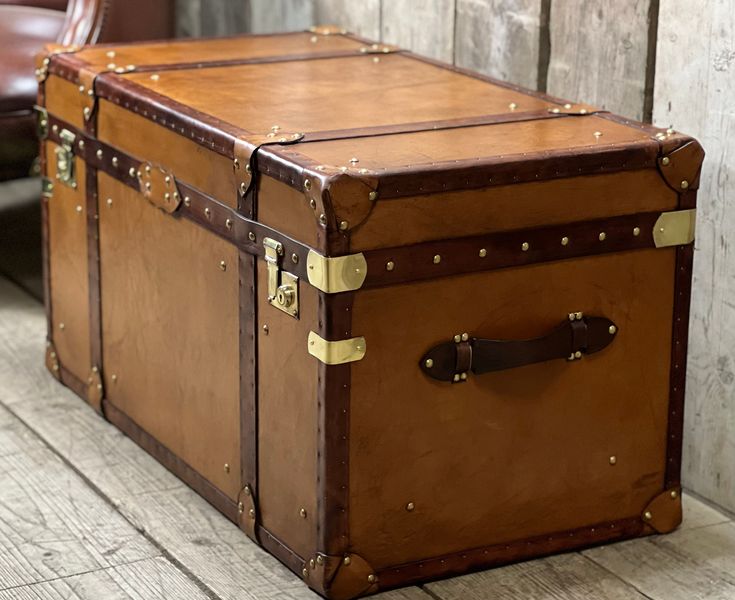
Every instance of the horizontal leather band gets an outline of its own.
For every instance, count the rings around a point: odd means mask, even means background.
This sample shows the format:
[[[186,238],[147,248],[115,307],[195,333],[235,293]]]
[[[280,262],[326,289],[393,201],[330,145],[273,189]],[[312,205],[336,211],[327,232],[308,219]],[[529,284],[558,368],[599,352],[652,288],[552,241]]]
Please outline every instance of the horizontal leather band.
[[[458,334],[453,341],[443,343],[433,347],[422,358],[419,365],[425,374],[436,380],[457,383],[466,381],[469,372],[479,375],[490,372],[504,370],[561,358],[572,361],[602,350],[613,341],[617,333],[617,328],[611,320],[603,317],[585,317],[580,313],[570,313],[569,318],[546,335],[530,340],[496,340],[472,338],[467,334]]]

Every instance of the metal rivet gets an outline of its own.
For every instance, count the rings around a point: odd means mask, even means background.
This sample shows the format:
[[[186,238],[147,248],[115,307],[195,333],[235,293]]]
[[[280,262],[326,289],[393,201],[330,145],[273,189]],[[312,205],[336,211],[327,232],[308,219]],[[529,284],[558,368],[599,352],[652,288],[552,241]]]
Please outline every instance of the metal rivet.
[[[606,238],[606,234],[605,232],[601,232],[598,237],[598,238],[600,241],[604,241]]]
[[[89,107],[85,107],[83,110],[83,114],[85,118],[85,119],[89,119],[89,118],[91,115],[91,110]]]
[[[276,132],[277,132],[281,129],[279,125],[274,125],[271,127],[271,131],[275,133]]]
[[[611,335],[613,335],[616,333],[617,329],[615,325],[610,325],[612,326],[609,326],[608,330]]]
[[[310,559],[309,564],[309,565],[312,570],[315,569],[316,564],[314,559]]]
[[[453,337],[455,343],[460,343],[461,341],[461,336],[462,335],[458,334]]]
[[[243,514],[244,510],[244,504],[241,502],[239,502],[238,505],[238,512],[239,514]]]
[[[367,578],[368,582],[372,584],[373,583],[376,581],[376,577],[374,574],[370,574]]]
[[[583,313],[581,312],[575,312],[575,319],[578,320],[582,320],[583,316]]]
[[[77,205],[76,208],[76,212],[80,213],[84,210],[83,209],[81,205]]]
[[[247,185],[245,182],[241,182],[239,188],[241,195],[245,195],[247,191],[248,186]]]
[[[327,219],[326,215],[322,213],[321,215],[320,213],[319,220],[320,224],[325,225],[327,224]]]
[[[240,162],[238,158],[235,158],[233,161],[233,162],[235,169],[239,169],[240,167]]]
[[[82,150],[85,148],[85,144],[84,140],[80,140],[78,145],[81,151]]]
[[[386,270],[389,271],[393,271],[395,267],[395,263],[392,261],[388,261],[386,264]]]
[[[349,556],[345,556],[343,560],[343,564],[347,566],[349,566],[351,563],[351,559]]]
[[[687,180],[683,180],[680,185],[682,189],[686,189],[689,187],[689,183]]]
[[[299,256],[295,253],[293,253],[291,257],[291,259],[294,264],[298,264],[299,260]]]
[[[136,169],[133,167],[131,167],[128,172],[128,173],[131,178],[135,178],[137,173],[136,174]]]
[[[230,465],[227,463],[225,463],[224,466],[224,472],[226,473],[230,473]]]
[[[484,249],[480,249],[479,253],[479,257],[484,258],[487,256],[487,250],[483,248]]]
[[[183,201],[185,206],[189,207],[191,205],[191,201],[190,197],[186,196],[185,198],[184,196],[184,201]]]
[[[460,374],[460,380],[464,381],[467,380],[467,374],[468,373],[464,372]]]
[[[248,239],[251,241],[255,242],[256,240],[256,236],[254,232],[250,231],[248,234]]]
[[[79,89],[79,93],[83,94],[84,92],[85,94],[86,89],[84,85],[80,85],[78,89]]]
[[[150,191],[152,188],[152,183],[150,182],[146,182],[145,185],[146,190]]]
[[[225,225],[228,230],[231,229],[232,229],[233,223],[233,221],[232,220],[228,218],[225,222]]]
[[[267,324],[264,324],[262,328],[263,333],[267,336],[269,333],[269,328]]]
[[[166,175],[164,179],[165,184],[167,184],[167,185],[171,183],[171,177],[167,175]]]
[[[563,246],[567,246],[569,242],[569,238],[565,236],[561,238],[561,245]]]
[[[469,337],[468,333],[463,333],[461,336],[461,340],[464,341],[468,341]]]
[[[593,135],[595,138],[599,138],[602,137],[603,133],[599,131],[595,131],[593,134]]]
[[[646,511],[643,516],[643,517],[646,521],[650,521],[652,518],[652,514],[650,511]]]
[[[111,377],[112,382],[115,383],[117,382],[118,376],[116,374],[112,374]]]
[[[96,156],[98,159],[102,159],[103,157],[103,151],[100,149],[99,148],[96,152]]]
[[[676,490],[672,490],[670,493],[670,497],[673,499],[675,499],[678,497],[678,493]]]
[[[246,173],[251,174],[252,174],[252,168],[250,164],[247,164],[245,168]]]
[[[251,490],[249,485],[246,485],[244,488],[244,492],[246,496],[250,496],[251,494]]]
[[[302,518],[307,518],[307,511],[304,509],[306,508],[301,508],[299,512],[299,514],[301,517]]]
[[[150,164],[146,164],[145,167],[145,171],[148,175],[149,174],[152,172],[152,168]]]
[[[305,579],[308,575],[308,571],[305,567],[302,571],[302,574]]]
[[[111,160],[112,165],[113,167],[117,167],[119,164],[119,160],[117,157],[113,157]]]
[[[113,58],[116,56],[116,52],[111,50],[106,53],[106,56],[109,58]]]
[[[523,242],[521,246],[522,251],[524,251],[524,252],[529,250],[529,246],[528,242]]]
[[[356,164],[359,163],[359,159],[356,157],[352,157],[349,162],[352,164]]]
[[[560,109],[556,108],[555,108],[551,109],[551,111],[552,113],[556,114],[560,113]]]
[[[306,179],[303,185],[305,190],[307,191],[311,190],[312,186],[311,181],[308,179]]]
[[[432,368],[434,364],[434,363],[433,359],[430,358],[425,361],[425,367],[428,368]]]
[[[509,105],[509,109],[512,111],[516,110],[518,106],[517,103],[513,102],[512,101]]]
[[[375,201],[378,197],[378,193],[375,191],[371,191],[368,196],[370,201]]]
[[[65,329],[65,325],[62,321],[62,323],[59,323],[59,328],[60,330],[64,330]]]
[[[612,465],[616,465],[617,461],[617,460],[616,456],[610,456],[609,460],[609,464]]]
[[[343,231],[348,229],[349,225],[350,224],[346,221],[341,221],[339,224],[339,229]]]
[[[316,208],[316,201],[312,198],[311,200],[310,198],[310,203],[309,203],[311,208],[314,209]]]
[[[415,504],[412,502],[408,502],[405,508],[409,512],[413,511],[415,508]]]
[[[226,271],[227,265],[226,267],[226,263],[223,259],[221,262],[220,260],[219,266],[222,271]]]
[[[210,208],[206,207],[204,210],[204,212],[205,216],[209,219],[211,219],[211,212]]]
[[[153,81],[157,81],[160,79],[160,75],[156,74],[152,74],[150,77],[151,80]]]
[[[256,514],[255,509],[250,509],[248,513],[250,518],[253,519],[255,518]]]
[[[164,199],[166,202],[170,201],[171,197],[171,194],[167,192],[164,195]]]
[[[319,555],[316,558],[316,562],[318,565],[322,565],[324,562],[323,556]]]
[[[568,103],[565,103],[564,106],[565,109],[570,109],[572,108],[572,104]]]
[[[438,255],[438,254],[433,257],[433,263],[435,264],[439,264],[441,261],[441,255]]]
[[[655,137],[659,140],[665,140],[666,138],[666,134],[662,132],[660,132],[655,135]]]
[[[670,158],[668,157],[663,157],[661,161],[661,164],[664,166],[668,166],[670,163]]]
[[[581,109],[579,112],[579,114],[583,115],[587,114],[588,111],[585,109]]]
[[[638,227],[634,227],[633,231],[633,235],[635,236],[639,236],[640,234],[640,228]]]
[[[106,202],[108,207],[111,207],[113,203],[113,202],[112,198],[108,198]]]

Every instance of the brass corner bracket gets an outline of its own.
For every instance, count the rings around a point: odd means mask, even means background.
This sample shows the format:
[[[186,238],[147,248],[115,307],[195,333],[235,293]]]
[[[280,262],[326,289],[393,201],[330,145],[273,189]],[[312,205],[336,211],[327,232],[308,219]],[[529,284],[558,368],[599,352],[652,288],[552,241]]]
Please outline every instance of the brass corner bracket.
[[[362,253],[337,257],[326,257],[310,249],[307,258],[307,272],[309,284],[326,293],[337,293],[356,290],[362,286],[367,276],[367,261]]]
[[[311,331],[308,337],[308,342],[307,346],[309,354],[315,357],[323,363],[329,365],[336,365],[359,361],[366,355],[366,341],[364,337],[358,337],[335,341],[328,341],[324,339],[315,332]]]
[[[685,245],[693,242],[695,237],[696,219],[696,209],[688,209],[661,213],[653,228],[653,235],[654,243],[657,248],[680,245]]]

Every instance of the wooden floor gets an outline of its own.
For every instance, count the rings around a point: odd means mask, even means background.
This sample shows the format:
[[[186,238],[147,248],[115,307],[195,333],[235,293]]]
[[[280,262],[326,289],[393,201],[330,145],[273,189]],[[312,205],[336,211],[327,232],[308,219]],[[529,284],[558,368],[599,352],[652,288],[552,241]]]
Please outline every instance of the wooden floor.
[[[296,599],[317,598],[301,581],[254,544],[198,496],[48,375],[43,366],[44,316],[42,306],[7,281],[0,278],[0,600],[249,599]],[[671,535],[637,540],[549,558],[377,595],[382,600],[564,599],[587,600],[680,600],[735,599],[735,522],[689,495],[684,497],[685,521],[681,529]]]

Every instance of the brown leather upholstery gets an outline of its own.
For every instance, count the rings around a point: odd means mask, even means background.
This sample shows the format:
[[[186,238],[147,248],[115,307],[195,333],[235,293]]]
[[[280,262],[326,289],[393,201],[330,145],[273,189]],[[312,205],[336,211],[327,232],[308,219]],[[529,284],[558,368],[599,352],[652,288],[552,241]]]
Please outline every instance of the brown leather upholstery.
[[[26,175],[37,152],[37,141],[33,138],[32,110],[36,100],[37,86],[34,76],[33,58],[48,42],[58,42],[65,45],[81,45],[102,42],[118,42],[171,37],[173,30],[173,0],[69,0],[66,13],[51,8],[63,8],[68,0],[0,0],[0,39],[3,43],[0,53],[0,180]]]

